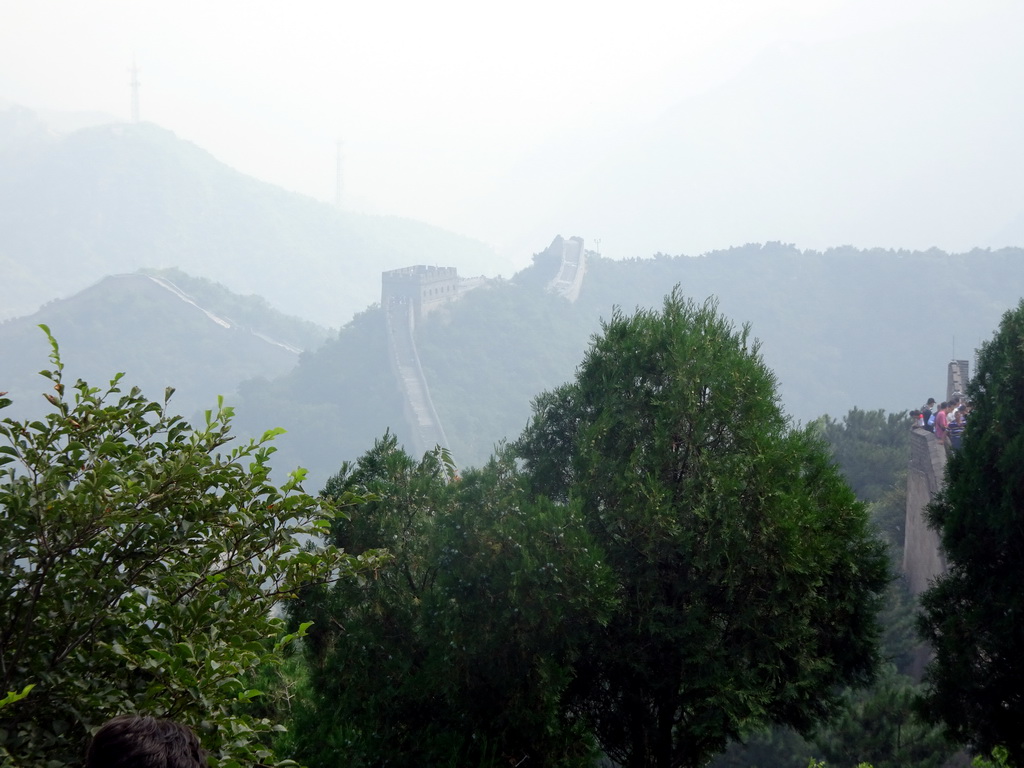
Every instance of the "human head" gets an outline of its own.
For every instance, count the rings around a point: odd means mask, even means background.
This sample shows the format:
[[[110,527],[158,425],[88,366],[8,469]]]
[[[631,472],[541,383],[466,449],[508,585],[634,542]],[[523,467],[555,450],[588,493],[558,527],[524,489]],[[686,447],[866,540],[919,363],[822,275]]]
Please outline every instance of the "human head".
[[[187,727],[173,721],[144,716],[124,715],[108,721],[95,733],[87,755],[85,768],[206,768],[205,754],[195,734]]]
[[[935,405],[935,399],[930,397],[927,401],[926,405],[929,407]]]

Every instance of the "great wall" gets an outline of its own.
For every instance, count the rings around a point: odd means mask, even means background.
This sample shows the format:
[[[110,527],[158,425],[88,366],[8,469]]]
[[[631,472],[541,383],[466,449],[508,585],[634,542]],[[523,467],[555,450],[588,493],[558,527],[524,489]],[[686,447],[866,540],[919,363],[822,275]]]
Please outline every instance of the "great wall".
[[[915,597],[925,591],[933,580],[945,572],[947,565],[941,550],[938,534],[927,524],[926,507],[941,489],[944,477],[947,457],[945,449],[932,432],[916,426],[911,429],[909,463],[907,476],[903,570],[910,591]],[[969,363],[965,360],[953,360],[948,364],[946,401],[965,393],[969,375]]]
[[[485,277],[459,278],[456,268],[420,265],[382,272],[381,305],[385,311],[389,357],[392,368],[403,395],[405,420],[408,426],[411,454],[418,457],[437,446],[449,450],[447,437],[430,395],[429,387],[423,372],[416,344],[416,327],[426,316],[489,282]],[[559,257],[559,266],[547,289],[573,302],[578,298],[586,268],[586,255],[583,238],[575,237],[565,239],[558,235],[546,252]]]

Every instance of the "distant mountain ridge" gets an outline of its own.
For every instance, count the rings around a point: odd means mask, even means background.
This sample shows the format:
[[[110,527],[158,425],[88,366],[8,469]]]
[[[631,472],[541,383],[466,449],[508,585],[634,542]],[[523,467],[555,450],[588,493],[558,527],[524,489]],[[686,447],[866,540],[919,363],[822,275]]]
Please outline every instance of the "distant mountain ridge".
[[[0,322],[0,359],[4,363],[0,381],[0,390],[8,391],[14,403],[11,414],[37,416],[47,409],[38,390],[44,382],[35,372],[52,367],[47,360],[50,349],[38,324],[47,324],[59,344],[69,384],[82,377],[94,386],[104,386],[114,373],[124,372],[126,386],[140,386],[150,399],[161,399],[167,386],[176,388],[171,408],[189,417],[215,406],[220,394],[230,402],[239,382],[253,377],[285,375],[297,362],[304,349],[310,351],[327,339],[327,330],[310,323],[281,315],[257,297],[235,297],[223,287],[176,272],[152,274],[135,273],[110,276],[67,299],[52,301],[31,316]]]
[[[251,178],[229,168],[198,147],[153,124],[110,124],[79,130],[65,136],[54,135],[23,109],[0,114],[0,269],[7,290],[0,306],[0,319],[28,315],[50,299],[69,296],[106,276],[149,268],[175,268],[222,283],[237,293],[263,295],[274,307],[325,326],[339,326],[378,296],[380,271],[413,263],[453,263],[467,272],[484,271],[493,254],[486,245],[418,222],[397,218],[353,214]]]
[[[767,363],[777,375],[783,409],[804,424],[826,413],[839,419],[854,407],[900,412],[919,407],[927,397],[943,398],[947,363],[953,355],[971,360],[974,348],[990,337],[1004,311],[1016,305],[1024,288],[1024,249],[957,253],[838,249],[819,254],[781,243],[750,244],[697,258],[667,256],[614,262],[589,252],[587,272],[576,304],[544,290],[557,266],[546,251],[510,281],[495,280],[427,316],[416,329],[418,354],[427,384],[455,460],[461,465],[482,464],[500,440],[516,438],[529,420],[532,398],[571,379],[592,335],[617,307],[628,314],[638,307],[658,307],[674,286],[698,303],[710,298],[738,326],[749,322]],[[311,487],[318,488],[343,460],[355,459],[388,429],[409,447],[414,442],[387,359],[383,310],[374,306],[280,379],[245,382],[239,389],[240,424],[253,433],[270,424],[290,430],[280,441],[283,465],[310,468]]]
[[[575,304],[546,290],[559,265],[549,250],[536,254],[533,265],[508,280],[493,279],[417,323],[416,342],[424,376],[456,461],[462,466],[484,462],[499,440],[517,437],[529,418],[531,399],[571,379],[592,335],[617,307],[628,314],[638,307],[658,306],[675,284],[696,302],[713,297],[722,312],[738,324],[749,322],[767,362],[779,378],[782,406],[803,423],[826,413],[839,418],[853,407],[907,411],[944,392],[946,364],[953,355],[971,360],[974,348],[990,337],[1004,311],[1016,305],[1024,289],[1024,249],[957,253],[837,249],[818,254],[781,243],[747,245],[697,258],[664,256],[615,262],[588,252],[586,276]],[[218,394],[237,409],[239,433],[256,435],[271,427],[285,427],[275,465],[283,470],[302,465],[310,470],[309,488],[317,491],[342,462],[356,458],[388,429],[411,446],[401,391],[390,364],[384,311],[373,303],[336,333],[275,311],[261,297],[236,295],[223,286],[178,272],[111,276],[68,299],[51,302],[33,316],[0,323],[0,390],[13,393],[16,411],[44,412],[37,371],[47,367],[47,344],[35,323],[48,323],[61,345],[70,380],[80,376],[100,386],[115,372],[126,371],[125,385],[140,385],[151,398],[159,398],[167,385],[177,389],[170,407],[192,419],[214,405]]]

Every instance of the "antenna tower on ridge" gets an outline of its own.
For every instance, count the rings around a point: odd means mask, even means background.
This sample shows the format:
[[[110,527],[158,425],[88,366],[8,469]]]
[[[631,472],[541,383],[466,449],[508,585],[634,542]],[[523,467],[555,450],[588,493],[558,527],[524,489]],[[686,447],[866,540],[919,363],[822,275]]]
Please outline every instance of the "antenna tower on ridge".
[[[138,79],[138,69],[133,55],[131,71],[131,80],[130,84],[131,90],[131,119],[134,124],[140,121],[139,96],[139,91],[140,83]]]

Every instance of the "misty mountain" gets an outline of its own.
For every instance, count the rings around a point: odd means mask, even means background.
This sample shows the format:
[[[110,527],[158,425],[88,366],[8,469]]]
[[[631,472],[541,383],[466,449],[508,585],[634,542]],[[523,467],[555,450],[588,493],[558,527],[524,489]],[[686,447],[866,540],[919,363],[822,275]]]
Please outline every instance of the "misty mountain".
[[[416,341],[422,369],[457,463],[464,466],[484,462],[499,440],[516,437],[528,421],[534,396],[571,379],[591,336],[613,311],[658,306],[674,285],[698,302],[714,296],[720,310],[738,324],[749,323],[778,379],[783,408],[796,420],[806,422],[826,413],[839,418],[855,406],[905,412],[945,393],[946,364],[952,357],[973,359],[973,349],[991,336],[1003,312],[1017,304],[1024,284],[1024,250],[1010,249],[959,254],[838,248],[820,254],[780,243],[746,245],[697,258],[660,256],[616,262],[590,253],[580,298],[573,304],[545,289],[560,266],[553,248],[535,255],[533,264],[509,280],[493,279],[427,316],[417,327]],[[343,461],[356,458],[388,429],[412,445],[401,391],[390,362],[384,311],[373,303],[335,334],[274,311],[263,298],[239,296],[212,282],[173,271],[109,277],[69,299],[51,302],[33,316],[0,323],[0,390],[10,390],[16,405],[9,414],[44,411],[37,371],[47,367],[48,347],[36,323],[47,322],[61,345],[69,381],[80,376],[99,386],[120,370],[152,398],[161,398],[165,386],[177,387],[171,407],[192,419],[222,394],[236,409],[239,432],[255,436],[272,427],[285,427],[275,464],[281,471],[301,465],[310,469],[309,489],[318,490]]]
[[[855,406],[897,412],[918,408],[928,396],[944,399],[947,363],[955,356],[972,360],[974,348],[991,336],[1003,312],[1017,304],[1024,284],[1024,250],[1012,249],[957,254],[841,248],[822,253],[772,243],[748,245],[695,258],[665,256],[616,262],[591,254],[579,300],[572,304],[544,289],[558,268],[547,251],[536,255],[533,265],[508,281],[494,280],[424,318],[416,330],[421,365],[456,461],[462,466],[483,463],[499,440],[516,438],[529,419],[533,396],[570,380],[591,336],[616,308],[657,307],[676,283],[696,302],[715,296],[720,310],[738,325],[748,322],[779,382],[782,405],[792,418],[805,423],[826,413],[839,419]],[[383,310],[374,305],[280,379],[247,381],[239,389],[239,424],[253,434],[275,425],[290,430],[280,441],[279,466],[310,468],[310,488],[318,489],[343,460],[355,459],[388,429],[411,446],[402,408],[402,397],[389,365]]]
[[[0,267],[5,289],[0,318],[28,315],[52,298],[69,296],[104,277],[145,268],[175,268],[220,282],[238,294],[261,294],[277,309],[328,326],[340,326],[379,295],[379,272],[411,263],[453,263],[468,272],[484,271],[493,253],[484,244],[406,219],[351,214],[251,178],[229,168],[198,147],[153,124],[110,124],[85,128],[63,136],[52,131],[25,109],[12,109],[0,114]]]
[[[170,408],[188,417],[216,407],[218,395],[224,395],[229,403],[239,382],[257,376],[279,377],[295,366],[304,350],[311,350],[328,339],[327,329],[281,314],[259,297],[241,297],[214,283],[175,271],[114,275],[69,298],[52,301],[30,316],[0,322],[0,391],[8,391],[13,404],[4,416],[39,416],[49,408],[40,395],[47,384],[37,371],[53,368],[48,359],[50,348],[38,324],[47,324],[59,344],[68,386],[80,377],[94,386],[104,387],[114,374],[123,371],[125,386],[140,386],[148,398],[161,400],[167,386],[176,388]]]

